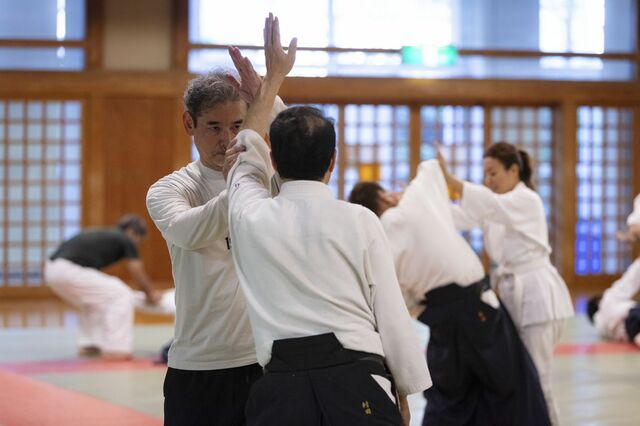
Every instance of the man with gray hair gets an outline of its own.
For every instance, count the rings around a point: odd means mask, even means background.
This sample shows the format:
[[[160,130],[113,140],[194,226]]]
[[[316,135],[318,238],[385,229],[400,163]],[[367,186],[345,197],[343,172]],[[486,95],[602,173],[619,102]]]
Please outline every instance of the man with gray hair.
[[[260,85],[260,78],[249,64],[236,64],[240,72],[241,84],[227,72],[215,72],[200,76],[190,81],[184,95],[183,123],[186,133],[192,137],[199,155],[199,159],[159,180],[148,190],[147,203],[149,214],[167,242],[171,258],[176,292],[176,315],[174,339],[169,352],[168,369],[164,385],[165,425],[215,424],[220,425],[244,425],[244,409],[250,386],[263,372],[257,363],[253,338],[246,310],[245,299],[239,285],[232,258],[228,227],[228,201],[223,167],[227,146],[239,131],[247,110]],[[274,107],[278,111],[285,107],[279,99]]]

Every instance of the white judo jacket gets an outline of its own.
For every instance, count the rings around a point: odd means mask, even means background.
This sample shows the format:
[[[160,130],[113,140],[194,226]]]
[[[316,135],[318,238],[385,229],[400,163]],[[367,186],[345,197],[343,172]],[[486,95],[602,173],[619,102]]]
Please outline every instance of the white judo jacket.
[[[521,182],[510,192],[498,195],[482,185],[465,182],[460,206],[453,206],[454,218],[458,229],[467,230],[479,226],[483,232],[485,247],[490,258],[498,266],[492,275],[492,284],[500,295],[504,304],[509,311],[517,327],[521,327],[571,317],[574,312],[570,296],[565,283],[549,259],[551,251],[548,241],[548,230],[542,201],[538,194]]]
[[[634,204],[632,213],[628,216],[627,220],[627,224],[628,226],[635,225],[640,226],[640,195],[637,195],[634,200]]]
[[[396,277],[391,254],[380,221],[366,208],[335,199],[327,185],[317,181],[296,180],[283,183],[279,194],[272,199],[269,191],[271,174],[269,149],[262,137],[252,130],[242,130],[237,137],[238,142],[246,147],[246,152],[241,153],[228,178],[229,220],[233,255],[241,286],[246,298],[259,363],[264,366],[270,361],[273,340],[302,337],[333,332],[345,348],[383,355],[401,393],[406,395],[424,390],[431,385],[431,379],[417,339],[415,328],[402,298]]]
[[[610,288],[605,291],[599,305],[599,309],[594,316],[594,323],[600,335],[606,338],[618,341],[628,341],[628,336],[625,327],[625,320],[630,309],[634,307],[637,303],[633,298],[640,289],[640,259],[636,259],[625,272],[620,279],[614,282]]]
[[[421,303],[428,291],[452,283],[465,286],[483,279],[484,269],[478,257],[466,241],[456,229],[450,207],[447,188],[440,166],[436,160],[429,160],[421,163],[417,174],[405,191],[398,205],[385,211],[381,218],[394,258],[396,271],[405,301],[410,311],[416,313],[424,307]]]
[[[605,291],[599,305],[599,309],[594,316],[594,323],[600,335],[606,338],[618,341],[628,341],[628,337],[624,323],[630,309],[635,306],[637,302],[633,298],[640,289],[640,258],[634,261],[627,269],[620,279],[614,282],[610,288]],[[627,217],[627,226],[636,225],[640,226],[640,194],[634,199],[634,207],[632,213]]]

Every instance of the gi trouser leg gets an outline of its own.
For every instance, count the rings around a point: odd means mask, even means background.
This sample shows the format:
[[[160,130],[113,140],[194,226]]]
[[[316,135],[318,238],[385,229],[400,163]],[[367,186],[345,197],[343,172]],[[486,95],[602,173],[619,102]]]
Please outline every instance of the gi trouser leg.
[[[487,283],[483,281],[468,287],[463,287],[453,284],[431,291],[426,296],[427,307],[418,319],[430,327],[431,335],[427,348],[427,360],[434,385],[425,392],[427,402],[423,425],[550,425],[544,399],[535,368],[519,337],[510,317],[502,306],[495,308],[482,301],[480,297]]]
[[[536,367],[544,395],[551,420],[552,425],[559,426],[558,410],[552,393],[551,372],[553,357],[553,351],[560,338],[564,324],[564,319],[548,321],[543,323],[524,326],[521,331],[520,335]]]

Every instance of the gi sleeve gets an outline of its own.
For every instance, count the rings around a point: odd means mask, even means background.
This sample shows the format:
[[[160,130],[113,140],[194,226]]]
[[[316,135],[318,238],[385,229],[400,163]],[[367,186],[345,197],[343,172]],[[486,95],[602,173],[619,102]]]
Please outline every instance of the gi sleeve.
[[[460,206],[469,219],[478,222],[497,222],[509,227],[519,227],[528,223],[539,216],[544,217],[544,211],[541,200],[535,200],[528,193],[521,189],[515,189],[503,194],[497,194],[482,185],[475,184],[465,181],[462,198]]]
[[[640,226],[640,195],[637,195],[634,200],[634,204],[632,213],[628,216],[627,221],[627,225],[630,226],[634,225],[639,226]]]
[[[406,265],[419,250],[416,250],[415,241],[411,227],[411,223],[403,214],[402,210],[397,208],[388,210],[381,218],[381,222],[387,238],[392,256],[401,293],[409,312],[416,310],[424,307],[420,304],[424,298],[424,293],[418,295],[412,283],[416,281],[408,278],[407,273],[409,269]]]
[[[227,179],[229,199],[229,205],[230,223],[241,220],[244,212],[248,211],[260,200],[271,197],[271,178],[273,173],[270,162],[269,148],[263,138],[253,130],[244,129],[237,136],[237,143],[246,147],[246,151],[241,153],[230,171]]]
[[[388,366],[392,374],[399,393],[405,395],[419,392],[431,386],[431,378],[421,350],[418,343],[415,327],[404,302],[396,276],[391,252],[381,224],[371,212],[365,211],[362,217],[362,221],[365,225],[367,233],[371,237],[365,257],[365,271],[372,295],[372,308]]]
[[[472,216],[467,212],[461,208],[459,204],[451,204],[450,209],[455,227],[459,231],[467,231],[476,228],[482,227],[482,223]]]
[[[228,202],[226,190],[203,205],[196,207],[192,207],[183,192],[179,189],[177,184],[166,177],[152,185],[147,194],[146,203],[149,214],[167,242],[187,250],[196,250],[207,246],[225,236],[228,231]]]
[[[617,280],[605,293],[605,298],[611,298],[617,300],[629,301],[634,299],[635,295],[640,291],[640,258],[638,258],[629,266],[620,279]]]

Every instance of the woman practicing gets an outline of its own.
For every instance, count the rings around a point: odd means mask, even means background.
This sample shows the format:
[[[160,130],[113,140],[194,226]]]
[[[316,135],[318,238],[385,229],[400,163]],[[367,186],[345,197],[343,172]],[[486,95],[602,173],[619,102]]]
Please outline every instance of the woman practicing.
[[[537,368],[552,423],[558,425],[557,409],[553,400],[551,388],[551,364],[554,347],[559,339],[565,319],[573,316],[573,307],[566,285],[549,259],[551,250],[548,241],[548,232],[542,200],[533,188],[531,181],[532,171],[527,153],[508,143],[500,142],[490,146],[484,153],[484,182],[487,187],[460,180],[451,174],[442,155],[438,152],[438,159],[448,185],[461,196],[460,206],[453,206],[454,220],[458,229],[465,230],[479,226],[483,231],[486,250],[493,263],[497,265],[492,277],[492,284],[512,317],[521,337]]]

